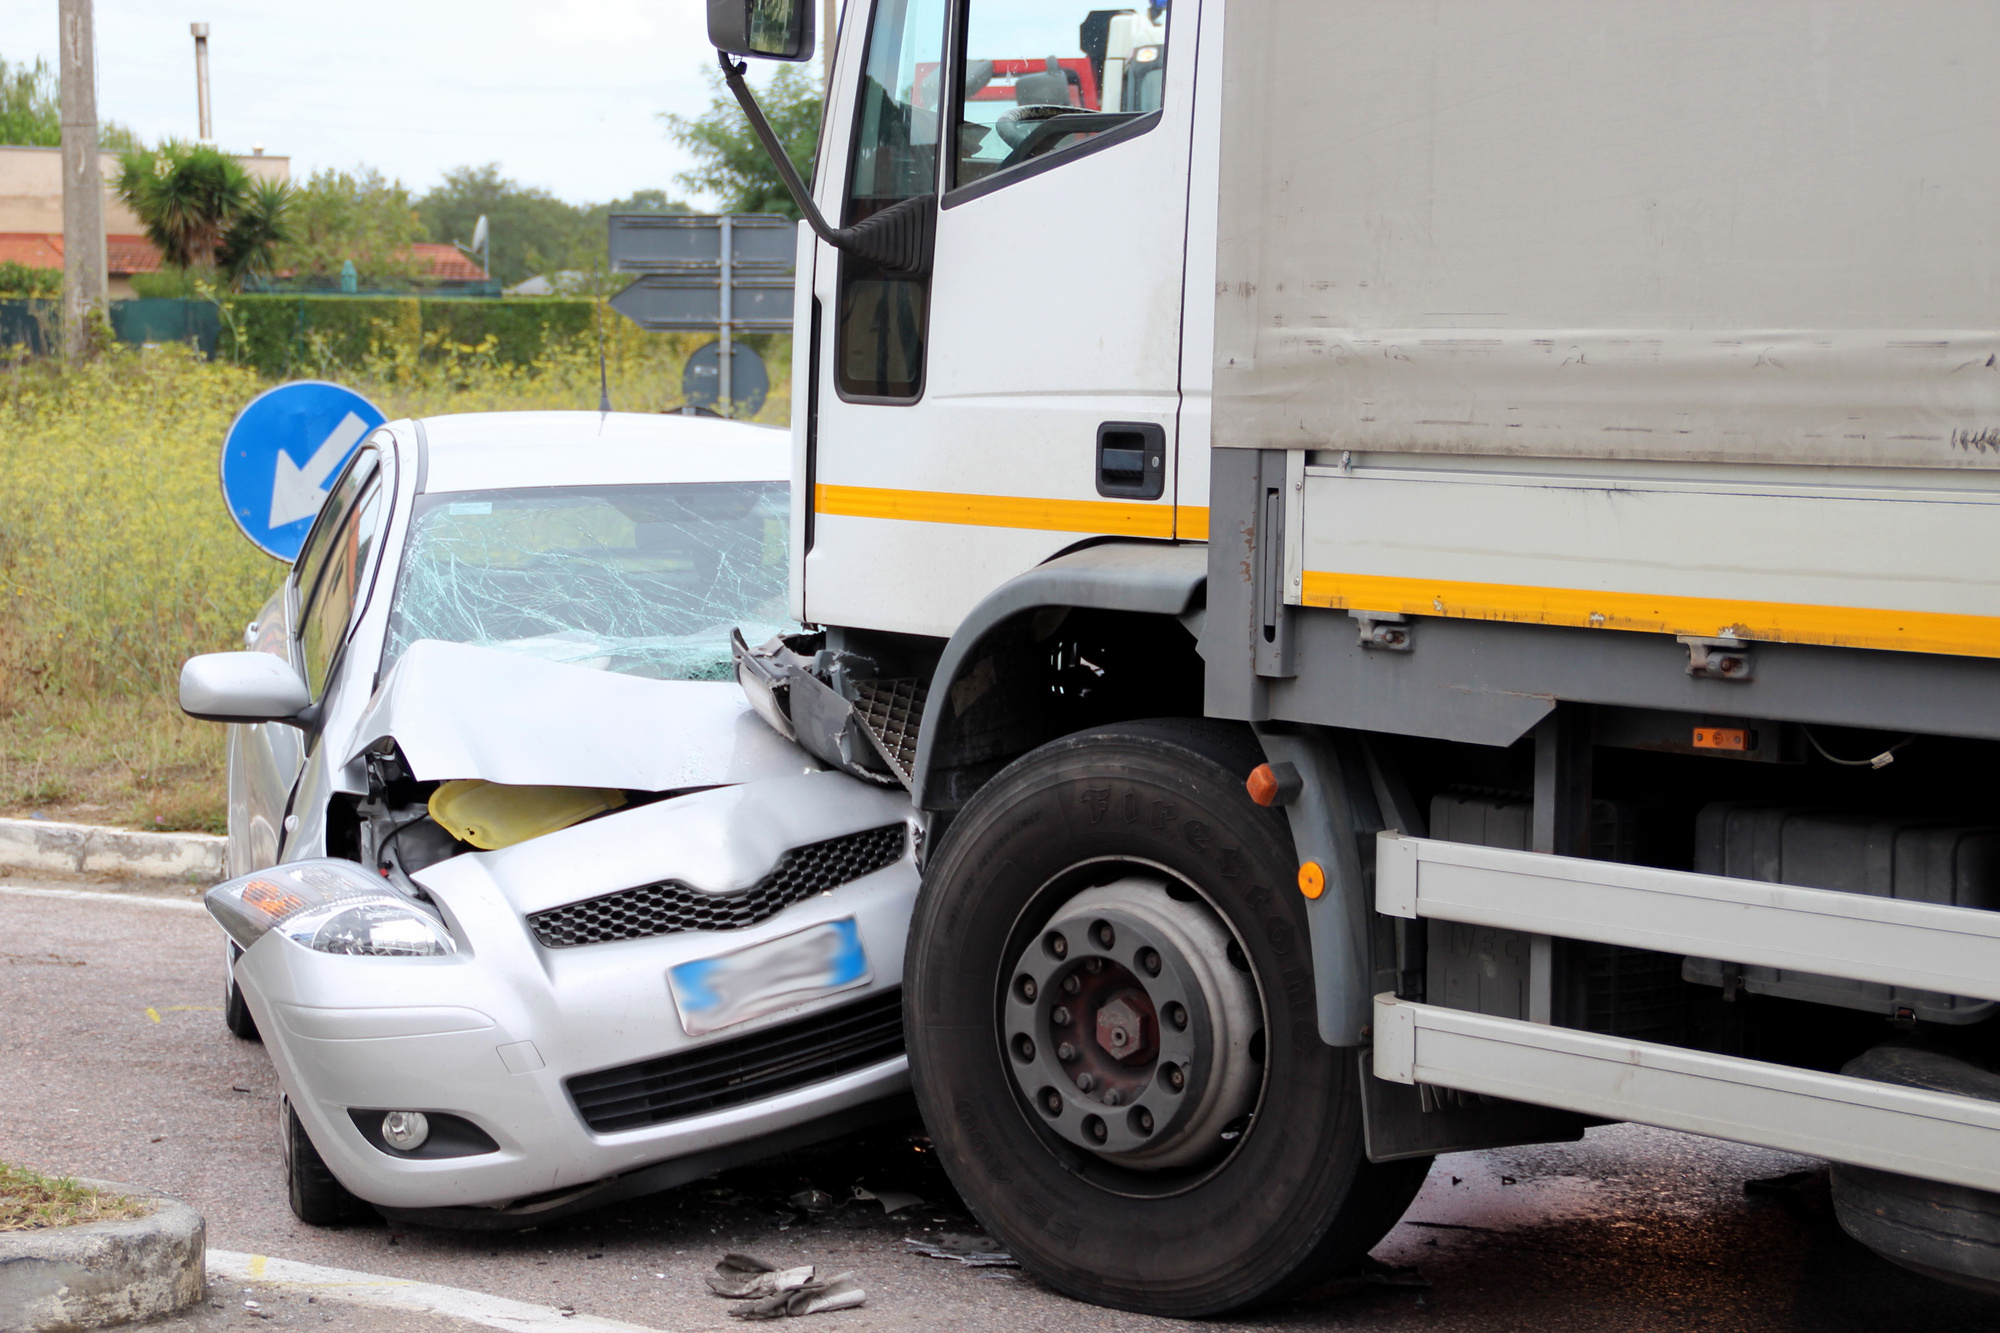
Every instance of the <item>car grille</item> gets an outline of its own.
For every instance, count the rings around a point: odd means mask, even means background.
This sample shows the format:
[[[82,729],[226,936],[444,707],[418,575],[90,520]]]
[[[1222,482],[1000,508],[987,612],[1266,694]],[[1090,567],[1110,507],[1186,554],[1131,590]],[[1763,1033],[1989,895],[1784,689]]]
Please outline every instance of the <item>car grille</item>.
[[[903,1052],[900,989],[875,992],[862,1001],[740,1037],[706,1044],[690,1051],[569,1078],[566,1086],[583,1120],[593,1132],[609,1133],[657,1124],[770,1097],[894,1058]]]
[[[701,892],[672,880],[597,897],[528,915],[529,926],[544,947],[557,948],[691,931],[738,929],[766,920],[788,906],[891,865],[903,856],[907,846],[907,825],[898,823],[789,850],[770,873],[746,890],[726,895]]]

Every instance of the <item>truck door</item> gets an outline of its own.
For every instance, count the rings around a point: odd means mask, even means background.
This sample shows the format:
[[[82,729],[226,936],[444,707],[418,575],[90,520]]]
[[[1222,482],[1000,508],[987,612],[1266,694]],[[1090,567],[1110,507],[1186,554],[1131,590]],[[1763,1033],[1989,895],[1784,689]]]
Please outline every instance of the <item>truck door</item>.
[[[837,107],[852,111],[824,140],[841,170],[821,172],[825,206],[846,226],[911,195],[934,191],[940,199],[932,272],[919,278],[891,276],[821,244],[814,271],[821,326],[810,543],[803,570],[807,620],[943,635],[992,587],[1063,550],[1099,535],[1170,539],[1176,535],[1174,478],[1196,6],[1095,9],[1074,0],[876,0],[864,31],[847,33]]]

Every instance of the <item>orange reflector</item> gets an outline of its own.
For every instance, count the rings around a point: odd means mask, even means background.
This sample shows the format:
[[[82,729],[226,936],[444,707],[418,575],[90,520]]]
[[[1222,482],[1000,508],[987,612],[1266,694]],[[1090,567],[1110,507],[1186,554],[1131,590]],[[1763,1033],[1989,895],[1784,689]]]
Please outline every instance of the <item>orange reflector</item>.
[[[1325,877],[1323,869],[1317,862],[1306,861],[1301,864],[1298,874],[1298,884],[1301,892],[1306,898],[1315,900],[1321,896],[1325,889]]]
[[[1744,728],[1695,727],[1693,731],[1693,747],[1746,752],[1750,747],[1750,733]]]
[[[1251,799],[1260,806],[1269,807],[1275,802],[1278,792],[1278,782],[1271,767],[1267,762],[1256,766],[1250,773],[1246,781],[1246,789]]]

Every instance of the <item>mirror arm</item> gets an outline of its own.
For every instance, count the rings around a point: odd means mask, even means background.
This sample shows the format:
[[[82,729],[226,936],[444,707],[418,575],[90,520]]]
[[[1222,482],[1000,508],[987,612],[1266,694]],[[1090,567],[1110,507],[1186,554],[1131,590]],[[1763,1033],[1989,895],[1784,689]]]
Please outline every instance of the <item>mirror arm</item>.
[[[807,189],[756,101],[745,79],[747,64],[733,59],[727,52],[717,51],[725,82],[738,101],[765,151],[780,175],[796,207],[818,236],[837,248],[842,248],[841,234],[830,226],[816,207]]]
[[[854,225],[837,229],[828,224],[758,105],[744,77],[748,66],[717,50],[724,80],[743,110],[757,138],[780,175],[793,202],[817,236],[835,248],[895,273],[921,274],[929,271],[937,205],[934,196],[922,195],[900,200]]]

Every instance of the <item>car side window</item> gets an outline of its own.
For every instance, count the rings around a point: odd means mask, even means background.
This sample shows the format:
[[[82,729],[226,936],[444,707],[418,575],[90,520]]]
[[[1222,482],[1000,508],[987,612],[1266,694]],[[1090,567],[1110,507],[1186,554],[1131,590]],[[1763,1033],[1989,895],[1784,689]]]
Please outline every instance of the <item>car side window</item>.
[[[380,455],[373,447],[363,447],[337,477],[294,562],[293,577],[295,592],[294,606],[301,608],[319,580],[334,542],[333,535],[352,507],[356,497],[378,469]]]
[[[957,106],[954,188],[974,184],[1077,149],[1105,133],[1127,127],[1141,129],[1162,106],[1169,8],[1163,3],[1129,9],[1090,9],[1071,0],[968,0]]]
[[[317,700],[322,696],[336,656],[354,615],[361,590],[365,587],[383,525],[384,501],[378,475],[370,474],[357,501],[330,531],[316,583],[302,605],[300,640],[304,669],[311,698]]]

